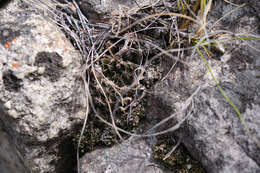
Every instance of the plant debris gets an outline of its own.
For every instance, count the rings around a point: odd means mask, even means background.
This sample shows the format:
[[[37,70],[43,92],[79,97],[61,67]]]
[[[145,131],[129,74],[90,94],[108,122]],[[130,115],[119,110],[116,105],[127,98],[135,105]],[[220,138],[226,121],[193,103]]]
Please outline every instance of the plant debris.
[[[211,30],[206,27],[206,18],[213,1],[186,1],[182,0],[172,1],[159,1],[151,6],[139,7],[134,13],[132,9],[122,8],[118,14],[112,14],[100,23],[94,20],[89,21],[75,1],[66,1],[53,7],[39,0],[27,0],[47,10],[48,18],[60,26],[75,47],[81,52],[82,58],[81,60],[82,78],[87,99],[86,118],[81,133],[74,139],[82,155],[84,152],[93,150],[95,145],[104,145],[109,146],[130,135],[134,135],[138,136],[136,133],[141,121],[146,117],[144,112],[146,96],[152,89],[156,82],[166,78],[168,73],[163,76],[163,70],[160,66],[166,58],[170,58],[174,62],[170,71],[176,67],[180,67],[185,68],[189,67],[188,58],[193,56],[196,50],[203,49],[207,55],[213,59],[220,60],[223,53],[221,50],[221,41],[225,41],[232,38],[237,35],[223,31],[215,31]],[[161,152],[165,154],[165,143],[154,148],[155,153]],[[169,131],[159,133],[140,135],[139,136],[153,136],[169,132]],[[88,146],[88,149],[81,144],[84,140]],[[174,161],[169,165],[173,166],[176,165],[178,161]],[[215,52],[220,52],[218,57],[214,58]],[[186,118],[178,124],[177,123],[175,130]],[[100,122],[104,123],[104,126],[100,128]],[[93,120],[95,116],[99,120]],[[156,153],[155,157],[160,158]],[[186,105],[187,110],[190,106]],[[168,159],[173,160],[170,156]],[[222,36],[226,36],[224,40]]]

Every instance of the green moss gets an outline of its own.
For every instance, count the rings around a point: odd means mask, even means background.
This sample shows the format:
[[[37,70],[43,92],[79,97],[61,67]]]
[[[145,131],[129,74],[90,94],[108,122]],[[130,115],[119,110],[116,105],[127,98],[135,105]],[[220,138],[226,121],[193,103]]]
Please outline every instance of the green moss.
[[[103,147],[109,147],[113,145],[119,141],[119,139],[115,132],[113,128],[105,124],[96,118],[93,119],[94,115],[93,117],[92,115],[90,119],[89,117],[89,121],[86,126],[82,138],[80,146],[80,154],[81,156],[87,152],[90,152],[98,148]],[[122,111],[120,108],[115,115],[115,121],[117,126],[131,132],[136,132],[136,131],[140,126],[145,118],[145,110],[146,100],[145,98],[140,101],[135,103],[137,104],[132,106],[131,110],[130,112],[130,107],[126,108],[122,107]],[[75,148],[77,148],[78,142],[80,135],[80,130],[78,130],[78,132],[73,138],[73,143]],[[122,134],[124,138],[127,138],[128,136],[124,134]],[[131,95],[131,93],[128,94]]]
[[[85,130],[82,137],[80,147],[79,146],[80,151],[80,155],[82,155],[86,153],[87,152],[93,151],[95,149],[99,147],[107,147],[111,146],[116,143],[117,139],[115,133],[114,135],[113,129],[109,127],[101,122],[96,120],[91,120],[86,126]],[[73,141],[74,147],[77,148],[78,141],[80,136],[80,133],[78,133],[78,134],[74,136]]]
[[[176,143],[173,138],[168,136],[163,136],[165,137],[160,137],[159,141],[153,148],[153,157],[155,161],[163,165],[165,168],[174,172],[183,173],[203,173],[205,172],[199,162],[193,159],[188,153],[185,148],[181,145],[166,159],[164,160],[165,157],[171,150],[176,144]]]

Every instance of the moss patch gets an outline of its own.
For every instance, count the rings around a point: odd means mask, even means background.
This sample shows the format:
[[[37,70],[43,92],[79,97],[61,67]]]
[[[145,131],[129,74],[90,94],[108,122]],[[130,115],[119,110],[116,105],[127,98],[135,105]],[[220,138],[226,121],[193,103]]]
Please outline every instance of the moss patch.
[[[164,160],[165,157],[172,149],[177,143],[175,139],[171,136],[164,135],[159,137],[157,144],[153,147],[153,156],[154,160],[164,166],[165,168],[174,172],[183,173],[205,173],[205,171],[202,167],[199,162],[193,159],[183,145],[179,145],[176,149],[168,158]]]
[[[90,152],[94,150],[99,148],[110,147],[117,143],[120,141],[113,128],[105,124],[93,116],[91,115],[87,124],[81,140],[80,148],[80,156],[83,156],[86,152]],[[125,110],[120,110],[121,114],[122,115],[117,115],[115,120],[117,126],[134,133],[135,132],[137,131],[139,126],[145,121],[145,117],[144,108],[146,104],[144,99],[141,103],[137,105],[132,109],[132,113],[128,115],[123,111]],[[80,135],[80,130],[79,128],[77,135],[76,133],[72,139],[72,142],[75,149],[77,148],[78,143]],[[125,138],[129,137],[128,136],[124,134],[121,135]]]

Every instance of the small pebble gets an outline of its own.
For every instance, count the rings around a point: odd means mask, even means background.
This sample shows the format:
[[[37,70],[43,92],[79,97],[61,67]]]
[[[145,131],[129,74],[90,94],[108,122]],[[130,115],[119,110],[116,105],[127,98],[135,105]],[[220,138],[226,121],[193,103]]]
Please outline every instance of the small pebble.
[[[11,101],[7,101],[4,105],[5,108],[10,109],[11,109]]]
[[[42,74],[40,75],[44,74],[45,70],[45,67],[39,67],[38,70],[38,74]]]
[[[8,112],[9,116],[11,116],[12,118],[16,118],[15,119],[19,117],[19,114],[14,110],[9,110]]]

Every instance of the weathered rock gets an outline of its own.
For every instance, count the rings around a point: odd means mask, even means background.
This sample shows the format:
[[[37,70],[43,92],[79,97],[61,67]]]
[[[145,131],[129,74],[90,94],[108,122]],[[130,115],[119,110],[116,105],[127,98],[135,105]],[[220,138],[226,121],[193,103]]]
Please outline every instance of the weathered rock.
[[[134,0],[136,1],[129,0],[104,0],[100,1],[92,0],[78,0],[78,3],[83,13],[90,21],[99,22],[103,20],[109,19],[111,16],[111,14],[118,14],[124,10],[128,10],[132,9],[132,12],[134,12],[140,7],[151,5],[152,5],[159,0]]]
[[[190,62],[191,65],[187,68],[180,65],[170,73],[168,77],[156,87],[154,94],[149,103],[151,117],[158,118],[168,116],[167,113],[171,114],[180,110],[186,99],[200,86],[201,88],[194,98],[194,104],[192,112],[186,123],[174,134],[182,139],[184,144],[193,156],[199,160],[204,166],[208,172],[215,173],[237,172],[256,173],[260,171],[260,151],[259,147],[246,133],[237,114],[224,98],[217,87],[205,65],[200,57],[196,55]],[[213,70],[215,76],[220,85],[242,114],[249,130],[252,135],[256,140],[260,141],[260,128],[259,124],[260,120],[260,106],[259,95],[260,91],[259,68],[260,43],[254,42],[248,42],[258,50],[253,49],[248,47],[246,41],[237,41],[230,45],[234,50],[220,57],[221,61],[217,61],[212,59],[207,59]],[[256,7],[259,12],[259,1],[250,1],[245,9],[241,9],[230,17],[226,17],[225,20],[219,23],[218,27],[241,33],[245,31],[253,31],[259,23],[259,19],[255,10]],[[228,8],[233,9],[232,5],[225,4],[221,1],[212,10],[209,19],[212,23],[224,15],[223,9]],[[172,119],[177,122],[183,118],[183,114],[178,114]],[[169,63],[166,63],[165,69],[169,69]]]
[[[29,171],[24,165],[20,158],[19,159],[19,155],[10,141],[8,135],[3,130],[1,126],[3,125],[0,125],[0,163],[0,167],[1,173],[11,173],[13,172],[28,173]]]
[[[160,166],[152,162],[152,151],[150,146],[143,140],[134,139],[132,138],[120,144],[108,149],[104,149],[96,150],[83,156],[81,160],[81,165],[82,173],[131,173],[135,172],[146,173],[167,173],[158,167]]]
[[[97,13],[102,14],[114,12],[119,12],[120,8],[130,9],[135,8],[142,7],[148,5],[152,5],[159,0],[137,0],[133,1],[127,0],[104,0],[100,1],[90,0],[78,0],[78,2],[79,6],[83,8],[90,9],[97,12]],[[87,13],[87,10],[84,11]]]
[[[20,1],[13,1],[0,11],[0,104],[1,114],[0,119],[3,123],[4,129],[8,134],[28,166],[34,171],[41,172],[60,172],[54,168],[59,165],[59,158],[57,156],[59,146],[72,129],[74,124],[84,117],[84,99],[79,98],[81,94],[79,77],[80,75],[80,55],[74,48],[57,26],[44,19],[35,10],[28,8]]]

